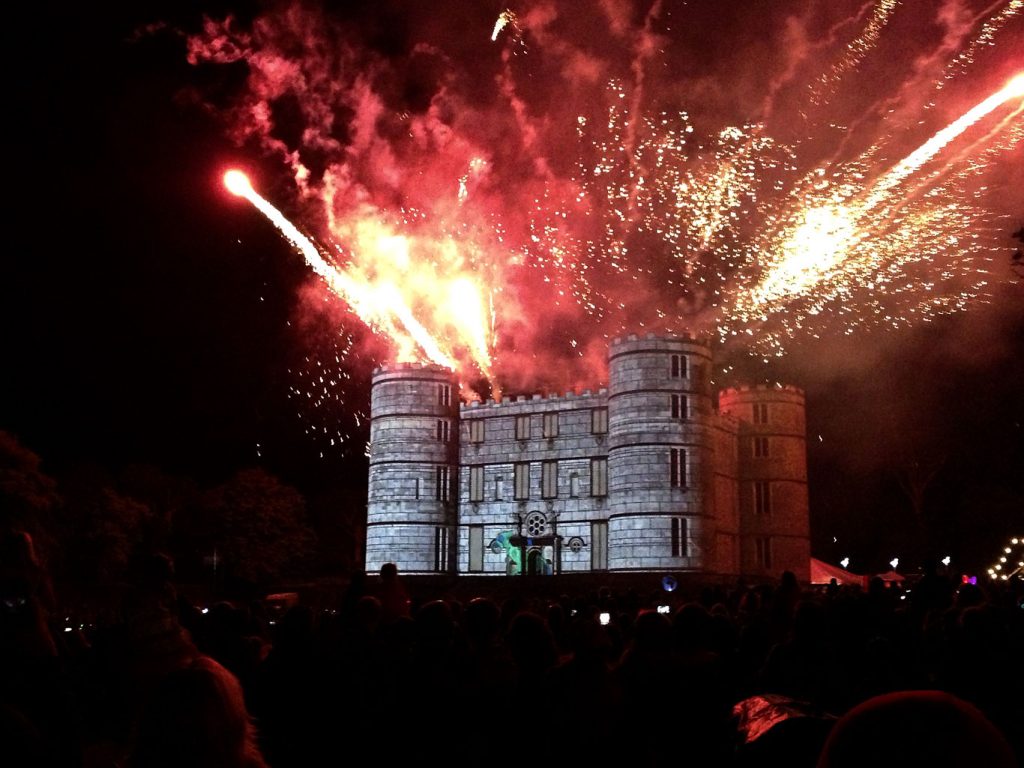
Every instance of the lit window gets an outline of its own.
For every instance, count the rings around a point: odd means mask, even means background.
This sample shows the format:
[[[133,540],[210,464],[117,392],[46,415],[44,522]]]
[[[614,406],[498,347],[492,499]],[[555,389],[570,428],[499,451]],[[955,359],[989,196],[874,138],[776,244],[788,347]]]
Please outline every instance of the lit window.
[[[684,449],[672,448],[670,451],[670,481],[672,487],[686,487],[687,480],[686,465],[686,452]]]
[[[753,406],[753,424],[768,424],[768,405],[765,403],[755,403]]]
[[[448,420],[438,420],[436,426],[436,439],[438,442],[447,443],[449,440],[449,432],[450,426]]]
[[[532,512],[526,517],[525,524],[527,535],[533,537],[540,536],[545,533],[547,526],[546,516],[539,512]]]
[[[680,419],[684,420],[688,418],[688,403],[686,395],[673,394],[671,397],[671,417],[674,419]]]
[[[770,537],[755,538],[755,558],[757,566],[761,569],[766,570],[771,569],[771,552]]]
[[[769,439],[766,437],[754,437],[752,440],[752,449],[753,457],[758,458],[765,458],[769,456]]]
[[[608,409],[604,407],[593,409],[591,413],[591,428],[592,434],[604,434],[608,432]]]
[[[484,553],[483,538],[483,525],[470,525],[468,528],[468,547],[469,553],[468,570],[472,572],[483,570],[483,557]]]
[[[558,436],[558,428],[559,424],[558,417],[558,412],[554,413],[547,413],[543,415],[543,434],[544,438],[553,438]]]
[[[527,440],[530,436],[530,415],[515,416],[515,438],[518,440]]]
[[[542,498],[556,498],[558,494],[558,473],[557,471],[558,461],[544,461],[542,465]]]
[[[529,498],[529,463],[524,462],[514,464],[514,499],[519,500],[524,500]]]
[[[675,517],[671,519],[671,553],[673,557],[683,557],[687,556],[687,522],[686,518]]]
[[[451,387],[447,384],[440,384],[438,387],[438,404],[444,406],[451,406]]]
[[[435,565],[434,570],[438,572],[443,572],[448,570],[447,564],[448,560],[448,529],[444,527],[435,527]]]
[[[768,515],[771,511],[771,486],[769,482],[765,481],[756,481],[754,484],[754,513],[760,515]]]
[[[608,473],[607,458],[596,458],[591,460],[591,495],[597,497],[607,496],[608,490]]]
[[[472,502],[478,502],[483,500],[484,488],[484,467],[479,465],[469,467],[469,500]]]
[[[685,378],[687,375],[687,359],[685,355],[674,354],[670,356],[670,376],[673,378]]]
[[[468,420],[469,428],[469,443],[480,443],[484,442],[485,436],[485,420],[478,418],[476,419]]]
[[[439,501],[448,501],[450,497],[450,468],[446,465],[435,467],[435,499]]]

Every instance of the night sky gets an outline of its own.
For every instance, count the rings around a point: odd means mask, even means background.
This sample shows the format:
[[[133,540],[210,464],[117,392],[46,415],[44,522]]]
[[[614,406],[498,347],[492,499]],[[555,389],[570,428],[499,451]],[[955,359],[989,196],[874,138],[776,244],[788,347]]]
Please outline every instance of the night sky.
[[[430,220],[493,227],[500,215],[510,253],[496,257],[493,232],[473,240],[494,264],[486,274],[505,289],[497,321],[496,372],[509,392],[599,383],[604,371],[587,372],[609,334],[706,322],[710,304],[652,252],[651,232],[630,233],[625,261],[645,268],[612,275],[588,253],[572,265],[546,266],[528,249],[529,209],[544,182],[563,194],[570,184],[576,113],[601,114],[610,78],[621,78],[642,110],[685,109],[698,135],[714,136],[722,127],[762,121],[809,165],[852,162],[883,137],[870,162],[884,169],[1024,69],[1022,16],[974,16],[987,6],[968,2],[920,3],[893,13],[862,59],[844,64],[835,51],[869,27],[858,3],[761,2],[759,16],[717,3],[616,3],[609,0],[580,15],[575,3],[536,2],[513,6],[518,20],[490,42],[500,3],[347,3],[331,16],[296,4],[152,4],[125,13],[95,5],[41,6],[9,28],[34,40],[33,54],[15,67],[7,199],[13,200],[0,299],[4,382],[0,421],[57,474],[82,461],[112,467],[148,462],[212,485],[239,468],[263,465],[306,492],[364,486],[369,371],[388,354],[384,343],[321,286],[299,255],[258,212],[223,189],[221,175],[234,165],[250,171],[258,190],[319,243],[331,242],[321,197],[325,177],[344,165],[355,178],[330,203],[341,217],[431,205]],[[1024,533],[1024,280],[1010,269],[1014,232],[1024,225],[1020,100],[979,132],[989,144],[953,145],[951,157],[982,159],[989,168],[967,180],[968,215],[982,242],[967,260],[935,251],[933,239],[948,223],[942,216],[916,231],[928,256],[876,291],[907,318],[904,285],[936,282],[947,297],[989,271],[983,298],[968,297],[963,311],[912,319],[896,328],[811,318],[813,333],[783,332],[783,356],[726,346],[733,376],[792,382],[807,389],[812,551],[831,562],[849,554],[854,570],[880,569],[914,538],[907,499],[899,490],[899,469],[914,461],[938,468],[925,500],[937,537],[966,568],[984,568],[1007,536]],[[230,27],[251,49],[310,61],[307,84],[319,104],[335,107],[328,137],[297,88],[274,95],[264,124],[251,119],[261,100],[255,60],[225,45]],[[489,168],[463,208],[454,201],[463,159],[486,150]],[[607,312],[585,313],[569,291],[585,262]],[[446,130],[443,151],[418,154],[396,125]],[[988,19],[995,32],[982,60],[956,63]],[[367,82],[379,109],[367,144],[365,105],[352,95]],[[825,313],[839,318],[864,297],[854,293],[832,299]],[[947,73],[945,89],[911,100],[909,83],[933,83]],[[536,287],[540,272],[567,291],[559,303]],[[302,37],[312,29],[339,47],[328,54]],[[829,70],[846,78],[833,88],[812,76]],[[711,248],[695,258],[696,275],[717,257]],[[808,83],[818,83],[819,115],[811,115]],[[736,232],[770,222],[768,215],[738,222]],[[337,102],[325,100],[322,83],[337,81]],[[299,163],[308,174],[306,195],[295,175]],[[841,135],[820,126],[853,125]],[[780,321],[754,330],[778,333]]]

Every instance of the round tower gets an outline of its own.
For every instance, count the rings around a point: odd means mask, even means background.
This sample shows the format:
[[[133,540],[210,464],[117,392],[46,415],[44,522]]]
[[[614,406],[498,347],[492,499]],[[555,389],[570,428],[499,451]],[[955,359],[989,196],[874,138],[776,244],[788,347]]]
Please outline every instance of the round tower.
[[[810,562],[806,446],[805,400],[803,391],[794,386],[762,386],[723,390],[719,395],[719,411],[738,418],[738,485],[741,567],[743,573],[751,575],[779,575],[786,570],[794,572],[799,580],[808,582]]]
[[[394,364],[377,369],[372,376],[367,532],[365,568],[368,573],[377,573],[383,563],[394,562],[403,574],[449,572],[454,569],[458,460],[458,387],[452,371],[438,365]]]
[[[708,542],[711,532],[711,472],[710,393],[711,354],[708,344],[690,337],[660,337],[650,334],[645,337],[631,336],[613,341],[609,348],[608,443],[608,566],[610,570],[701,570],[709,564]]]

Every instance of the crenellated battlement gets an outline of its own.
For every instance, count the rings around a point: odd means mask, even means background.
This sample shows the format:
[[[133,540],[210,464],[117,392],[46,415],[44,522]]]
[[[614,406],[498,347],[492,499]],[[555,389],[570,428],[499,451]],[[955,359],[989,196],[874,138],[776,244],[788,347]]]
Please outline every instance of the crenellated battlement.
[[[372,376],[376,377],[383,374],[407,371],[426,372],[437,373],[451,376],[455,374],[451,369],[441,365],[432,363],[404,362],[393,362],[384,364],[372,370]]]
[[[470,401],[463,401],[460,405],[460,412],[474,411],[492,408],[512,411],[527,410],[529,408],[519,408],[515,406],[527,406],[568,404],[577,407],[586,405],[607,399],[607,388],[601,387],[596,392],[591,389],[587,389],[580,391],[568,391],[563,394],[553,393],[545,395],[541,393],[535,393],[528,395],[511,396],[498,401],[493,399]]]
[[[693,344],[698,344],[705,347],[710,347],[710,341],[705,335],[699,335],[689,332],[670,335],[661,335],[650,332],[642,335],[636,334],[629,334],[624,337],[615,337],[609,341],[609,350],[625,345],[648,341],[669,344],[683,342]]]
[[[740,396],[748,394],[762,394],[783,392],[798,395],[802,397],[806,394],[803,389],[792,385],[785,385],[777,383],[772,385],[765,384],[751,385],[747,385],[720,390],[719,397],[728,397]]]

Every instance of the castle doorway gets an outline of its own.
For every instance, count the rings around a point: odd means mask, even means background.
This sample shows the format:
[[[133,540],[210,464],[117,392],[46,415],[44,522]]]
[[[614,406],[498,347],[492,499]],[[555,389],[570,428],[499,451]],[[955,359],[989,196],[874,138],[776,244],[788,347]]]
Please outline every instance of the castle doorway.
[[[551,558],[547,557],[543,548],[535,547],[528,551],[527,560],[527,575],[551,575],[553,571]]]

